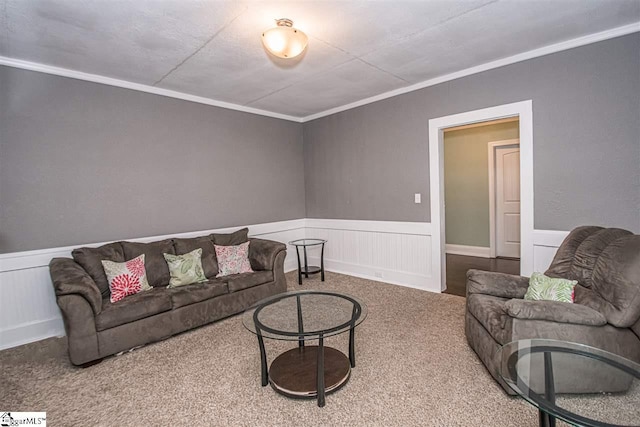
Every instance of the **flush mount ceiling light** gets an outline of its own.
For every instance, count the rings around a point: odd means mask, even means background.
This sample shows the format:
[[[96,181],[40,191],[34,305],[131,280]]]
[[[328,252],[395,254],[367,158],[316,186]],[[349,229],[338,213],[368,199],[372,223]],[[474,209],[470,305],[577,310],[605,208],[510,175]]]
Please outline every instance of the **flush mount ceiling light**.
[[[293,27],[293,20],[285,19],[276,19],[277,27],[267,30],[262,33],[262,41],[266,49],[272,54],[278,57],[287,59],[295,57],[301,54],[306,48],[308,41],[307,35],[301,31]]]

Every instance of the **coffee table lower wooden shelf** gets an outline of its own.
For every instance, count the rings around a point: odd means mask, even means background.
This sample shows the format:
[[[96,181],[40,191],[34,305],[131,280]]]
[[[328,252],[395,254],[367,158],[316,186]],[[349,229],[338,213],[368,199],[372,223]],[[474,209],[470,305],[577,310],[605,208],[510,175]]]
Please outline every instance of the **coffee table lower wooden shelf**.
[[[286,396],[293,398],[316,398],[318,394],[317,389],[317,372],[318,346],[305,346],[295,348],[285,352],[274,359],[269,370],[269,381],[273,389]],[[325,393],[328,394],[337,390],[347,383],[350,376],[351,369],[348,357],[337,349],[324,346],[324,363]]]

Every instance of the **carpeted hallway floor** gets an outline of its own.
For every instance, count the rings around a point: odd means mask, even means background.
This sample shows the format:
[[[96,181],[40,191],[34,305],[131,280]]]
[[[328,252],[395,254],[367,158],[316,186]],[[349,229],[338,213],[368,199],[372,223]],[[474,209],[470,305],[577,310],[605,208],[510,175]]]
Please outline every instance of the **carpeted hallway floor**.
[[[51,426],[94,425],[98,426],[125,425],[294,426],[538,426],[538,415],[534,408],[520,399],[508,397],[493,380],[467,344],[464,334],[464,298],[451,295],[436,294],[332,273],[328,273],[324,284],[316,276],[298,287],[295,273],[288,273],[290,289],[330,289],[352,294],[367,304],[369,315],[356,332],[356,367],[347,386],[327,397],[326,408],[317,408],[315,400],[291,400],[260,386],[259,352],[255,336],[244,329],[239,315],[127,353],[86,369],[75,368],[68,362],[65,339],[51,339],[0,352],[0,409],[16,411],[46,411]],[[269,360],[295,344],[266,340]],[[326,339],[326,345],[348,351],[347,334]]]

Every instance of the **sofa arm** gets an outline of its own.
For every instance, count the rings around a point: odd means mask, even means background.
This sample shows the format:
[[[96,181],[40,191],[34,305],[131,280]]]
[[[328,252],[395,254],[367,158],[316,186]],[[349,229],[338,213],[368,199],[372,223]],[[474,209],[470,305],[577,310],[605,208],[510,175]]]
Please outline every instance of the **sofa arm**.
[[[565,302],[547,301],[537,301],[512,299],[506,302],[504,306],[505,310],[509,316],[520,319],[527,320],[542,320],[554,322],[592,326],[601,326],[607,323],[606,319],[601,313],[581,304],[574,304]]]
[[[69,258],[53,258],[49,265],[50,273],[56,296],[59,297],[66,295],[78,295],[86,299],[93,311],[94,315],[98,315],[101,311],[102,303],[102,297],[100,291],[94,281],[82,267],[73,260]]]
[[[286,245],[282,243],[265,239],[251,238],[249,248],[249,257],[252,269],[256,271],[269,270],[274,270],[274,266],[277,255],[281,252],[286,250]]]
[[[529,278],[525,277],[501,273],[484,271],[471,269],[467,273],[467,294],[473,294],[473,293],[489,295],[506,298],[516,298],[523,299],[529,284]]]
[[[69,356],[72,363],[78,366],[88,363],[101,358],[98,342],[98,336],[96,330],[94,313],[89,303],[83,296],[76,294],[58,296],[57,301],[61,311],[66,331]]]

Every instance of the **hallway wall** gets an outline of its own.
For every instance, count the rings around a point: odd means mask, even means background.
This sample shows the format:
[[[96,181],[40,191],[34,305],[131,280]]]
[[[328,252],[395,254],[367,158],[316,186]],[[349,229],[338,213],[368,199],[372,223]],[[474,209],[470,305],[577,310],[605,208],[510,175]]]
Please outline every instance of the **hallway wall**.
[[[446,243],[460,245],[480,247],[490,247],[490,224],[488,168],[488,143],[497,141],[515,139],[519,138],[519,121],[514,121],[445,132],[444,137],[444,159]]]

